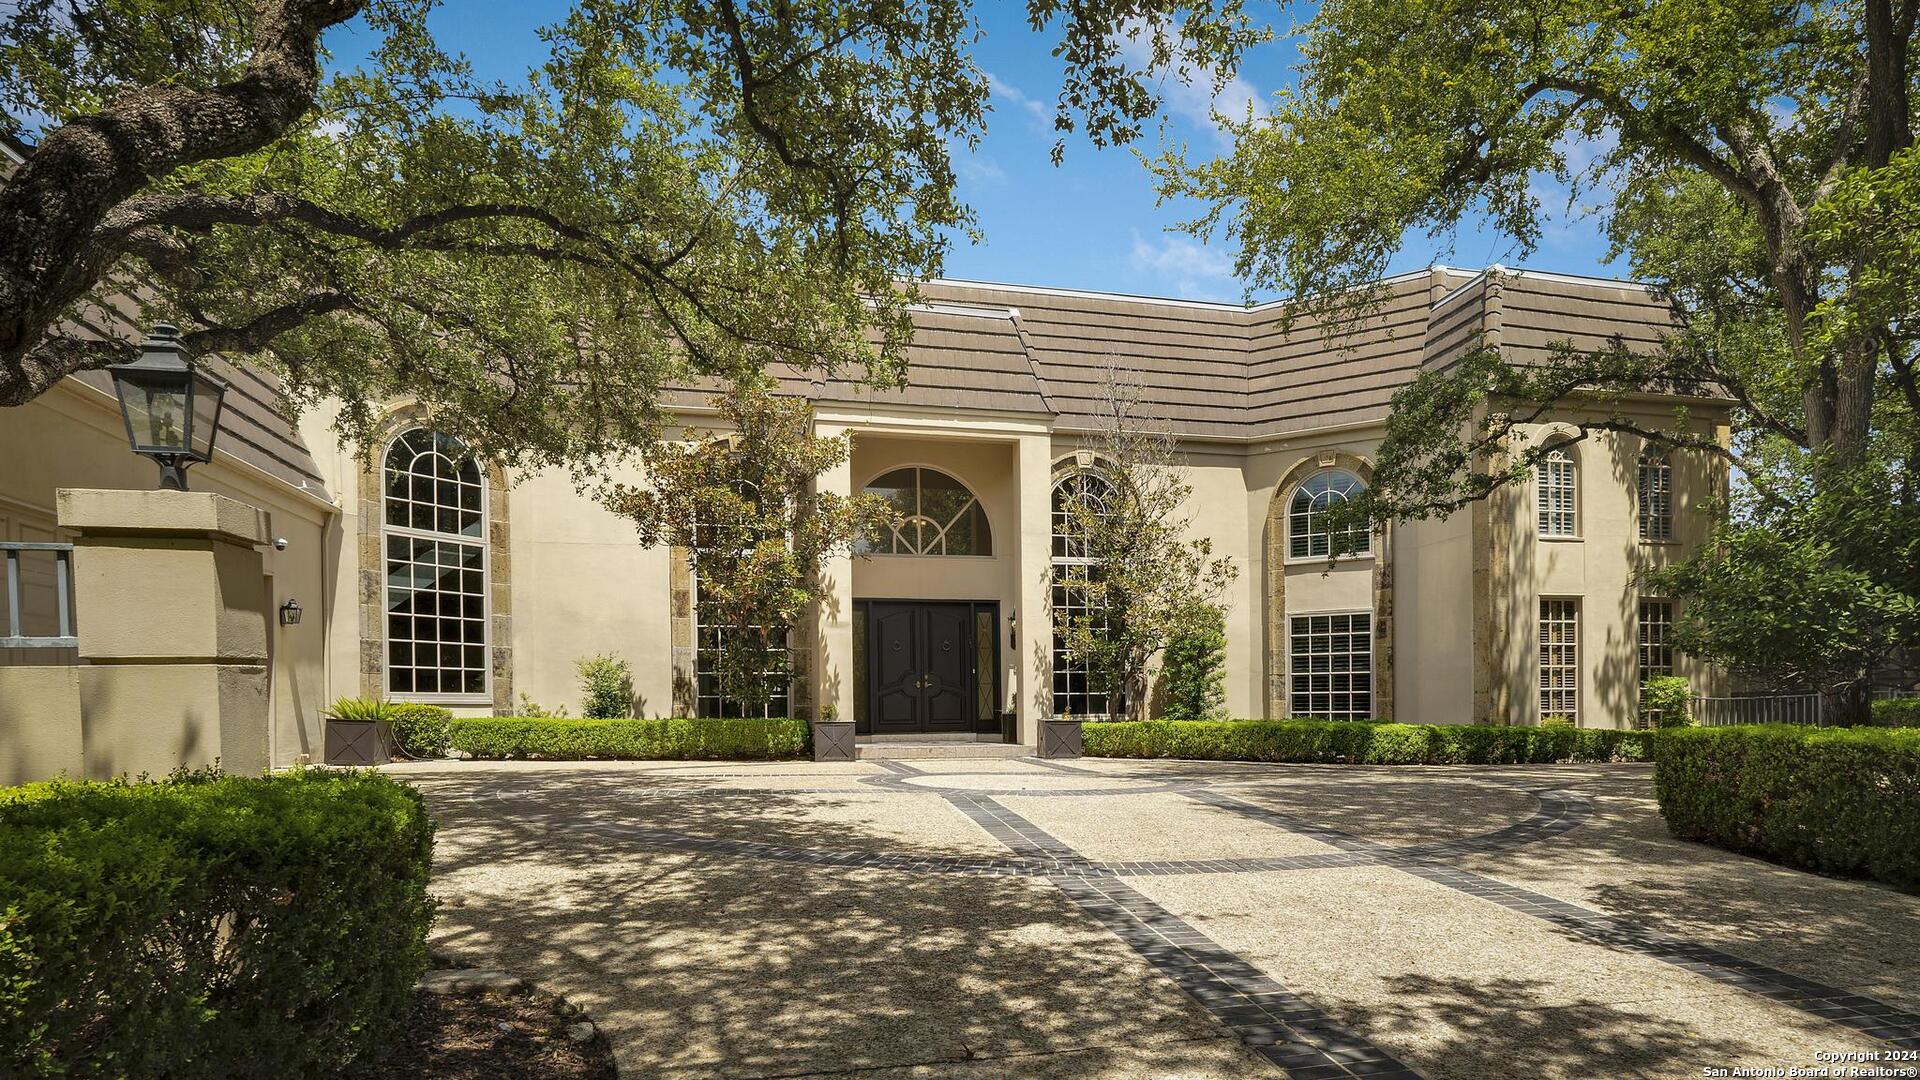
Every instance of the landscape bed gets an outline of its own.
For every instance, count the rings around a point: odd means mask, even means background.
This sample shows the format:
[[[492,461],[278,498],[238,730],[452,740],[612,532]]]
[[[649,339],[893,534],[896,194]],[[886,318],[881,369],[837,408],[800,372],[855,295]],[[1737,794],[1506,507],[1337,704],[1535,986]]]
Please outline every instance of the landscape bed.
[[[799,719],[648,719],[600,720],[557,718],[486,717],[453,719],[448,737],[451,749],[480,760],[768,760],[800,757],[810,744],[809,724]]]
[[[1336,764],[1424,765],[1636,761],[1650,761],[1655,732],[1559,726],[1426,725],[1307,720],[1241,720],[1233,721],[1158,721],[1085,723],[1083,730],[1084,751],[1088,756]]]

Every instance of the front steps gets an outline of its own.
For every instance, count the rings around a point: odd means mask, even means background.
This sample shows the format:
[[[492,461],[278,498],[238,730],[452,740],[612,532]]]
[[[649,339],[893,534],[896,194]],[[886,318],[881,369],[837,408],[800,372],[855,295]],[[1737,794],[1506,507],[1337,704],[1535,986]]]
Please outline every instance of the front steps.
[[[885,735],[879,736],[861,736],[856,739],[856,760],[965,759],[1003,759],[1025,757],[1034,753],[1033,747],[1023,744],[999,742],[990,736],[975,737],[964,735]]]

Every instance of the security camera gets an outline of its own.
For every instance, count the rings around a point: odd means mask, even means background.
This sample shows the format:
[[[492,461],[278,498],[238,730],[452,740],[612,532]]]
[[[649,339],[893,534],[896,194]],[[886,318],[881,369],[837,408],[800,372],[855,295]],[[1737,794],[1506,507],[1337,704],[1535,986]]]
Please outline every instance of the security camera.
[[[274,550],[281,551],[287,550],[288,542],[285,537],[276,537],[273,542]]]

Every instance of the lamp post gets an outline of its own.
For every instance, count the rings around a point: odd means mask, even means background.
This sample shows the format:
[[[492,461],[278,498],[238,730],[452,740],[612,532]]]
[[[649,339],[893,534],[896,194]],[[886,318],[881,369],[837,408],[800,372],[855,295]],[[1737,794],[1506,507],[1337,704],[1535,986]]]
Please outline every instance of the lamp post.
[[[175,326],[156,323],[137,360],[109,367],[132,452],[153,458],[160,467],[160,488],[186,491],[185,470],[192,464],[210,461],[227,385],[199,369],[181,347]]]

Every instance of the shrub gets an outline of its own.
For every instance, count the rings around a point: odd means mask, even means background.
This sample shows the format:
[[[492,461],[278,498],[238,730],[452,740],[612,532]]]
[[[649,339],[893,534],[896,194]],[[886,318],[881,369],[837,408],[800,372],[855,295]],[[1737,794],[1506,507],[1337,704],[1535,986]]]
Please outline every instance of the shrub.
[[[1870,707],[1871,724],[1878,727],[1909,728],[1920,727],[1920,697],[1874,701]]]
[[[393,737],[404,753],[413,758],[436,758],[445,756],[448,749],[449,726],[453,716],[451,710],[430,704],[405,703],[394,705],[391,711]]]
[[[1647,679],[1640,691],[1640,713],[1654,728],[1669,728],[1690,726],[1693,722],[1691,715],[1692,691],[1685,679],[1677,676],[1657,676]]]
[[[1675,729],[1657,734],[1655,792],[1670,831],[1676,836],[1770,858],[1795,866],[1834,874],[1865,875],[1908,888],[1920,887],[1920,730],[1767,726]]]
[[[1403,764],[1515,764],[1572,761],[1648,761],[1651,733],[1622,730],[1552,727],[1437,725],[1297,720],[1278,721],[1244,720],[1200,722],[1184,721],[1120,722],[1086,726],[1083,733],[1085,751],[1089,756],[1310,763]]]
[[[182,773],[164,782],[52,782],[0,790],[0,1075],[12,1077],[328,1077],[355,1061],[371,1060],[400,1033],[413,985],[426,967],[432,827],[418,792],[377,773],[313,771],[252,778]]]
[[[565,705],[549,709],[534,701],[529,694],[523,692],[519,695],[520,703],[520,713],[523,717],[536,718],[567,718],[570,712]]]
[[[1218,718],[1225,712],[1226,641],[1224,615],[1215,605],[1195,603],[1183,613],[1165,648],[1160,679],[1164,696],[1163,717],[1169,720],[1209,720]]]
[[[330,718],[346,721],[366,722],[389,721],[393,719],[395,704],[376,699],[341,697],[328,706],[323,712]]]
[[[558,760],[613,759],[767,759],[799,756],[808,744],[809,724],[799,719],[710,719],[596,720],[553,718],[456,718],[451,725],[451,746],[481,759],[535,759]]]
[[[633,697],[631,670],[628,662],[611,655],[602,654],[580,659],[576,665],[581,680],[583,717],[590,719],[612,719],[631,717]]]

